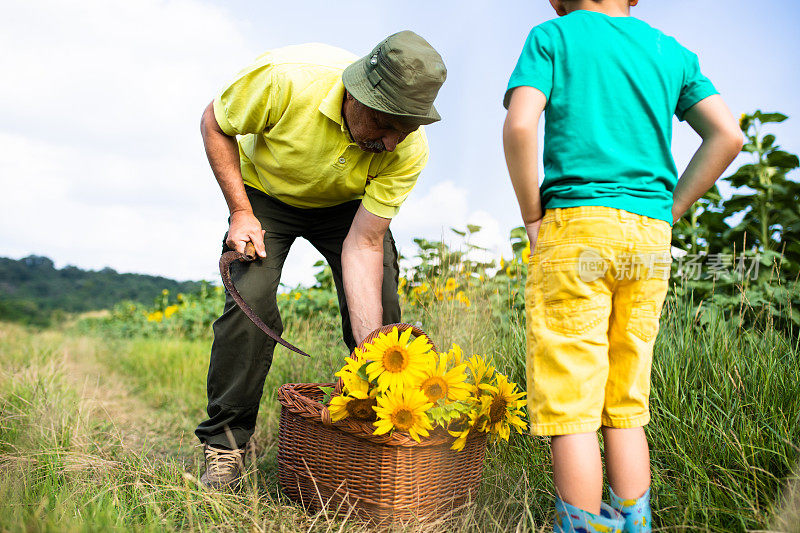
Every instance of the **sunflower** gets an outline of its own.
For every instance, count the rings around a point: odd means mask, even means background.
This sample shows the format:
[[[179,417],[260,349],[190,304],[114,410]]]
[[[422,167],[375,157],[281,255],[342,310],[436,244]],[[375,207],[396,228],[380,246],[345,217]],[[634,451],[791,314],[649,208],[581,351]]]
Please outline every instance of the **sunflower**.
[[[424,378],[419,387],[430,401],[435,404],[442,399],[448,402],[466,400],[469,395],[469,387],[465,382],[465,374],[466,364],[458,365],[448,371],[447,369],[449,357],[447,353],[439,354],[434,352],[433,357],[424,372]]]
[[[457,287],[457,283],[455,279],[451,277],[446,280],[446,281],[444,289],[446,292],[450,292],[454,291]]]
[[[373,421],[376,417],[374,408],[377,404],[376,397],[378,393],[377,389],[370,390],[370,383],[354,372],[349,371],[345,368],[336,374],[342,378],[344,386],[342,394],[333,398],[330,403],[329,409],[332,421],[336,422],[349,416],[356,419]]]
[[[393,430],[397,430],[408,433],[415,440],[420,443],[420,436],[428,436],[432,425],[426,414],[427,410],[433,406],[421,390],[407,389],[402,391],[391,391],[377,398],[378,405],[375,409],[378,419],[375,423],[376,428],[373,433],[377,435],[388,433]]]
[[[425,337],[421,336],[410,342],[411,329],[407,330],[401,334],[395,326],[390,333],[380,335],[369,344],[365,345],[364,357],[369,361],[366,370],[369,381],[377,381],[378,389],[382,391],[399,389],[405,386],[414,388],[424,377],[424,369],[430,358],[431,346]]]
[[[504,440],[508,440],[512,426],[519,434],[527,427],[522,419],[524,415],[522,408],[526,402],[523,398],[526,392],[516,392],[517,386],[513,383],[509,383],[505,375],[497,374],[497,385],[481,398],[481,412],[486,415],[479,425],[480,430],[494,433]]]
[[[447,353],[448,358],[448,362],[454,366],[461,365],[463,357],[463,351],[460,346],[454,343],[451,348]]]
[[[522,259],[523,263],[527,264],[529,261],[531,254],[531,247],[530,242],[528,242],[525,249],[523,250],[522,255]]]
[[[495,374],[495,369],[491,364],[487,363],[485,359],[479,355],[475,354],[467,360],[467,366],[472,374],[473,382],[470,388],[470,393],[478,399],[483,392],[495,389],[490,383]]]
[[[460,451],[465,447],[466,441],[475,426],[480,414],[480,409],[471,409],[468,413],[462,414],[462,416],[448,425],[447,429],[449,434],[456,438],[451,446],[451,450]]]
[[[350,373],[360,375],[365,375],[365,372],[361,370],[367,362],[359,348],[356,348],[352,355],[345,358],[345,364],[340,371],[334,375],[338,377],[343,377],[343,374]]]
[[[470,307],[471,303],[469,299],[465,294],[464,291],[459,291],[456,295],[456,300],[458,301],[466,307]]]
[[[351,417],[359,420],[372,421],[376,419],[375,407],[377,406],[377,400],[375,396],[363,394],[347,395],[343,394],[332,399],[328,408],[333,422],[336,422],[348,417]]]

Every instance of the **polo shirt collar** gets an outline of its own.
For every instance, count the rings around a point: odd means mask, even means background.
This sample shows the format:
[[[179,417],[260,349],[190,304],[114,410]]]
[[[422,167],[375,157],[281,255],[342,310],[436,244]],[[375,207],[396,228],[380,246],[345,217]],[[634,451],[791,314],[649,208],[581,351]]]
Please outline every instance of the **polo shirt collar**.
[[[339,77],[319,106],[319,111],[327,117],[337,123],[340,127],[342,132],[349,138],[349,133],[345,126],[341,111],[345,92],[345,88],[341,79]]]

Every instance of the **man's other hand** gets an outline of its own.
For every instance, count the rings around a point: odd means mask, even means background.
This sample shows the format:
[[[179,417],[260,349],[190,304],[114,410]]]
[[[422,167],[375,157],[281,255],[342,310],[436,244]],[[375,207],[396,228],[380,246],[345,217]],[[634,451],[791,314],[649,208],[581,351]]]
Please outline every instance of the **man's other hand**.
[[[245,244],[249,241],[253,243],[258,256],[262,258],[266,257],[264,241],[265,230],[262,229],[259,221],[251,211],[236,211],[230,215],[230,224],[226,244],[230,248],[244,254]]]

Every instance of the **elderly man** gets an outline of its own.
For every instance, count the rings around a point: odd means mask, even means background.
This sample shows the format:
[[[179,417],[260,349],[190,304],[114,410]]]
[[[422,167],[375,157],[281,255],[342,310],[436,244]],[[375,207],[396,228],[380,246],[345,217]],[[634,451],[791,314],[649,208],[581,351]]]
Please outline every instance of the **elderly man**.
[[[383,324],[400,321],[397,254],[389,226],[429,158],[427,142],[421,126],[441,120],[432,103],[447,74],[441,57],[422,37],[406,30],[388,37],[361,59],[332,46],[317,44],[293,46],[267,52],[246,68],[206,108],[200,125],[208,159],[230,210],[229,227],[222,249],[243,251],[248,240],[253,243],[260,259],[250,263],[234,263],[231,276],[240,292],[264,321],[280,334],[282,326],[275,296],[289,247],[298,236],[306,239],[324,256],[332,270],[339,302],[344,340],[350,351],[370,332]],[[264,382],[272,360],[275,343],[252,324],[228,295],[222,316],[215,323],[208,378],[208,418],[199,425],[195,433],[204,445],[206,470],[200,481],[213,488],[238,485],[245,446],[253,434]]]

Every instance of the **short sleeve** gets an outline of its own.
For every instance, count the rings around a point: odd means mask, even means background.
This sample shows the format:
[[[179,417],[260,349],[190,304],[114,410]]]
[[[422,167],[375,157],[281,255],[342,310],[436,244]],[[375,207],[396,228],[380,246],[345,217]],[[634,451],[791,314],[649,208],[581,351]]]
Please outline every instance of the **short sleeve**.
[[[701,72],[697,55],[685,49],[685,56],[684,79],[677,105],[675,113],[679,120],[683,121],[685,113],[693,106],[700,101],[710,96],[718,93],[711,81],[705,76]]]
[[[280,89],[280,84],[275,82],[275,74],[271,66],[257,63],[240,72],[237,76],[214,100],[214,109],[215,117],[222,131],[230,136],[260,133],[275,123],[279,119],[286,107],[287,103]]]
[[[379,170],[375,176],[369,178],[362,201],[364,208],[371,213],[383,218],[394,218],[397,214],[401,205],[414,187],[421,172],[428,162],[429,151],[427,141],[423,128],[421,128],[404,140],[394,152],[385,154],[390,158],[385,167]]]
[[[549,36],[540,26],[533,28],[527,39],[515,68],[512,73],[504,99],[503,104],[506,109],[509,105],[513,89],[520,86],[529,86],[540,90],[545,96],[549,100],[553,84],[553,43]]]

